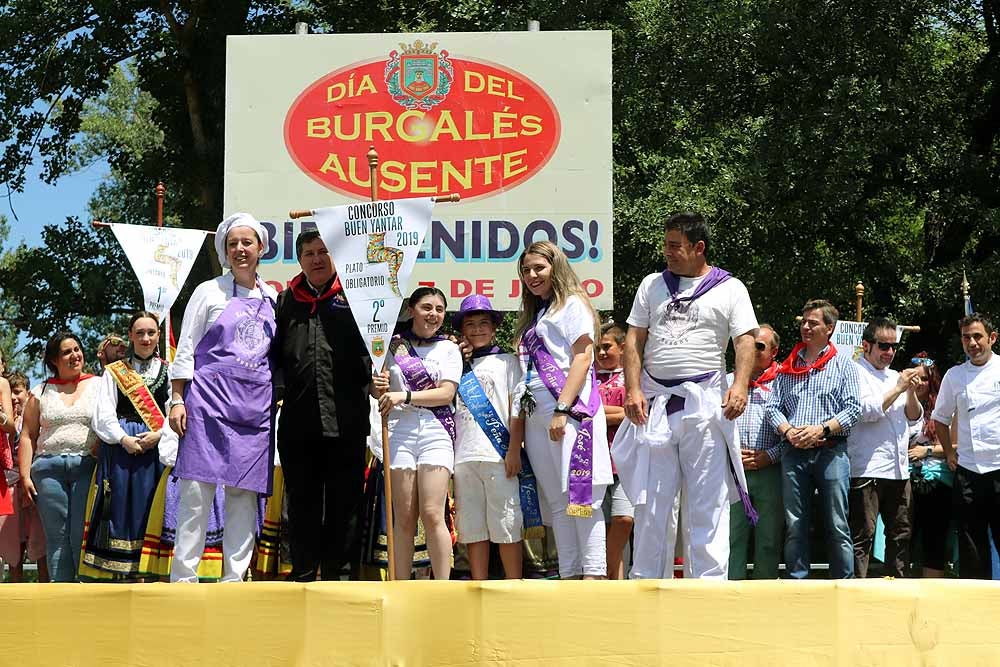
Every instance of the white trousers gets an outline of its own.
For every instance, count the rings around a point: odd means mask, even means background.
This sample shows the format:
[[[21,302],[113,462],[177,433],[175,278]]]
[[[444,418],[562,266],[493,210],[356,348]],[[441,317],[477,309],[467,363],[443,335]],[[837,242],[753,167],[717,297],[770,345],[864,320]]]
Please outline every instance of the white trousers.
[[[171,582],[198,583],[197,571],[204,550],[210,509],[216,493],[216,484],[180,478],[178,487],[180,496],[178,511],[174,555],[171,567]],[[225,486],[223,545],[223,582],[241,582],[251,562],[255,538],[257,518],[257,492]]]
[[[525,434],[525,445],[540,491],[540,502],[546,502],[551,515],[551,524],[555,538],[558,557],[560,579],[583,576],[607,576],[606,531],[602,506],[607,485],[593,485],[593,515],[587,518],[570,516],[565,513],[569,502],[568,492],[562,490],[563,486],[563,444],[549,440],[548,429],[553,412],[536,409],[526,421]],[[570,417],[567,421],[563,443],[574,443],[576,438],[578,422]]]
[[[650,447],[649,476],[646,503],[635,507],[633,564],[630,577],[635,579],[672,577],[679,505],[685,548],[685,576],[693,578],[727,579],[730,549],[729,454],[722,432],[715,423],[681,424],[681,411],[668,417],[671,430],[680,435],[676,443],[661,447]],[[679,502],[678,495],[682,491],[684,502]]]

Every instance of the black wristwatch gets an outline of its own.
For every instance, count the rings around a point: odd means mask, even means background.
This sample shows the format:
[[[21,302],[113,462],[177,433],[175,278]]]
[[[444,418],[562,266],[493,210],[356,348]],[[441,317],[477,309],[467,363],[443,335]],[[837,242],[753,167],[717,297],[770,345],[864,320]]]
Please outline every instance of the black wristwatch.
[[[828,424],[824,424],[823,427],[823,437],[825,438],[829,438],[832,434],[830,426]]]
[[[553,412],[559,414],[563,414],[570,415],[570,406],[566,403],[562,402],[558,402]]]

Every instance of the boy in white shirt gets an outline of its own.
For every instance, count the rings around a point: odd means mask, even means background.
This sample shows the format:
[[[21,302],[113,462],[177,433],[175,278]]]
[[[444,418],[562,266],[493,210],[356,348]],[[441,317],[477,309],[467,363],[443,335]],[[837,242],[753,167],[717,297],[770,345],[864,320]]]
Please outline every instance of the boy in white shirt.
[[[511,397],[521,375],[517,356],[502,352],[493,339],[503,314],[494,310],[489,299],[480,295],[471,295],[463,301],[452,321],[472,349],[472,357],[467,364],[459,387],[457,400],[454,480],[457,514],[458,540],[467,546],[472,577],[475,581],[488,579],[489,542],[498,543],[506,579],[520,579],[522,571],[522,541],[523,518],[518,474],[521,470],[521,451],[524,429],[523,418],[511,418]]]

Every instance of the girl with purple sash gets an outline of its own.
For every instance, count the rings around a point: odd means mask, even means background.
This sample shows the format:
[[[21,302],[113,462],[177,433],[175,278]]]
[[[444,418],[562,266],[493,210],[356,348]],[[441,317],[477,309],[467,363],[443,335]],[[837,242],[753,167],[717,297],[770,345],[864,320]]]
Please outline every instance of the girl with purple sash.
[[[604,579],[607,573],[604,518],[601,506],[607,485],[613,482],[605,416],[594,377],[594,348],[600,321],[563,251],[547,240],[531,244],[519,259],[522,301],[517,330],[524,382],[515,398],[515,411],[525,418],[525,447],[537,480],[541,501],[549,509],[559,560],[560,578]]]
[[[376,389],[389,388],[378,400],[381,413],[388,416],[389,429],[390,465],[393,496],[395,562],[397,575],[404,579],[411,570],[418,514],[425,528],[434,579],[445,580],[450,578],[452,539],[444,515],[450,478],[454,468],[455,421],[453,403],[463,368],[462,356],[457,345],[437,335],[445,317],[446,301],[444,294],[436,288],[422,287],[414,291],[407,302],[411,325],[392,339],[385,374],[372,380]]]
[[[197,286],[185,311],[176,357],[171,367],[172,397],[169,406],[169,425],[180,437],[174,475],[179,479],[178,490],[180,494],[171,582],[197,582],[213,501],[219,484],[225,487],[222,582],[241,581],[250,565],[258,523],[258,495],[270,496],[274,453],[270,347],[275,331],[274,303],[277,294],[256,275],[258,261],[268,243],[268,231],[250,214],[238,213],[224,220],[216,231],[215,244],[221,265],[232,272]]]

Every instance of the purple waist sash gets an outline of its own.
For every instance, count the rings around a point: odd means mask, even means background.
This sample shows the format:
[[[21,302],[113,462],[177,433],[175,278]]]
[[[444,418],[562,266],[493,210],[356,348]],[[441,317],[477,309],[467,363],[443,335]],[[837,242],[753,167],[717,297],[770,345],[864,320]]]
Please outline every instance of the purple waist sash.
[[[570,416],[581,422],[570,455],[568,488],[569,502],[566,515],[580,517],[592,517],[593,487],[593,418],[601,407],[600,396],[594,371],[591,365],[591,392],[585,403],[578,396],[570,410]],[[521,345],[530,360],[531,365],[553,397],[557,402],[566,382],[566,375],[547,349],[533,325],[522,336]]]
[[[752,524],[756,525],[759,517],[757,512],[753,506],[748,492],[740,483],[735,468],[735,464],[730,455],[729,460],[730,471],[738,492],[746,516]],[[664,387],[675,387],[687,382],[701,383],[711,378],[716,372],[709,372],[692,377],[668,380],[662,380],[654,377],[647,372],[650,378]],[[667,415],[673,414],[683,409],[685,405],[685,397],[675,395],[669,397],[666,406]]]
[[[666,380],[658,379],[647,372],[647,375],[654,381],[662,386],[670,388],[676,387],[687,382],[701,383],[710,379],[715,375],[715,372],[708,372],[691,377]],[[667,415],[673,414],[683,409],[685,405],[685,397],[681,396],[673,395],[668,398],[666,406],[666,411]]]
[[[413,349],[412,344],[406,337],[396,336],[391,343],[395,346],[394,358],[401,371],[407,386],[411,391],[423,391],[437,388],[422,360]],[[454,444],[456,437],[456,424],[453,411],[447,406],[436,406],[423,408],[430,411],[441,424],[449,435]]]

